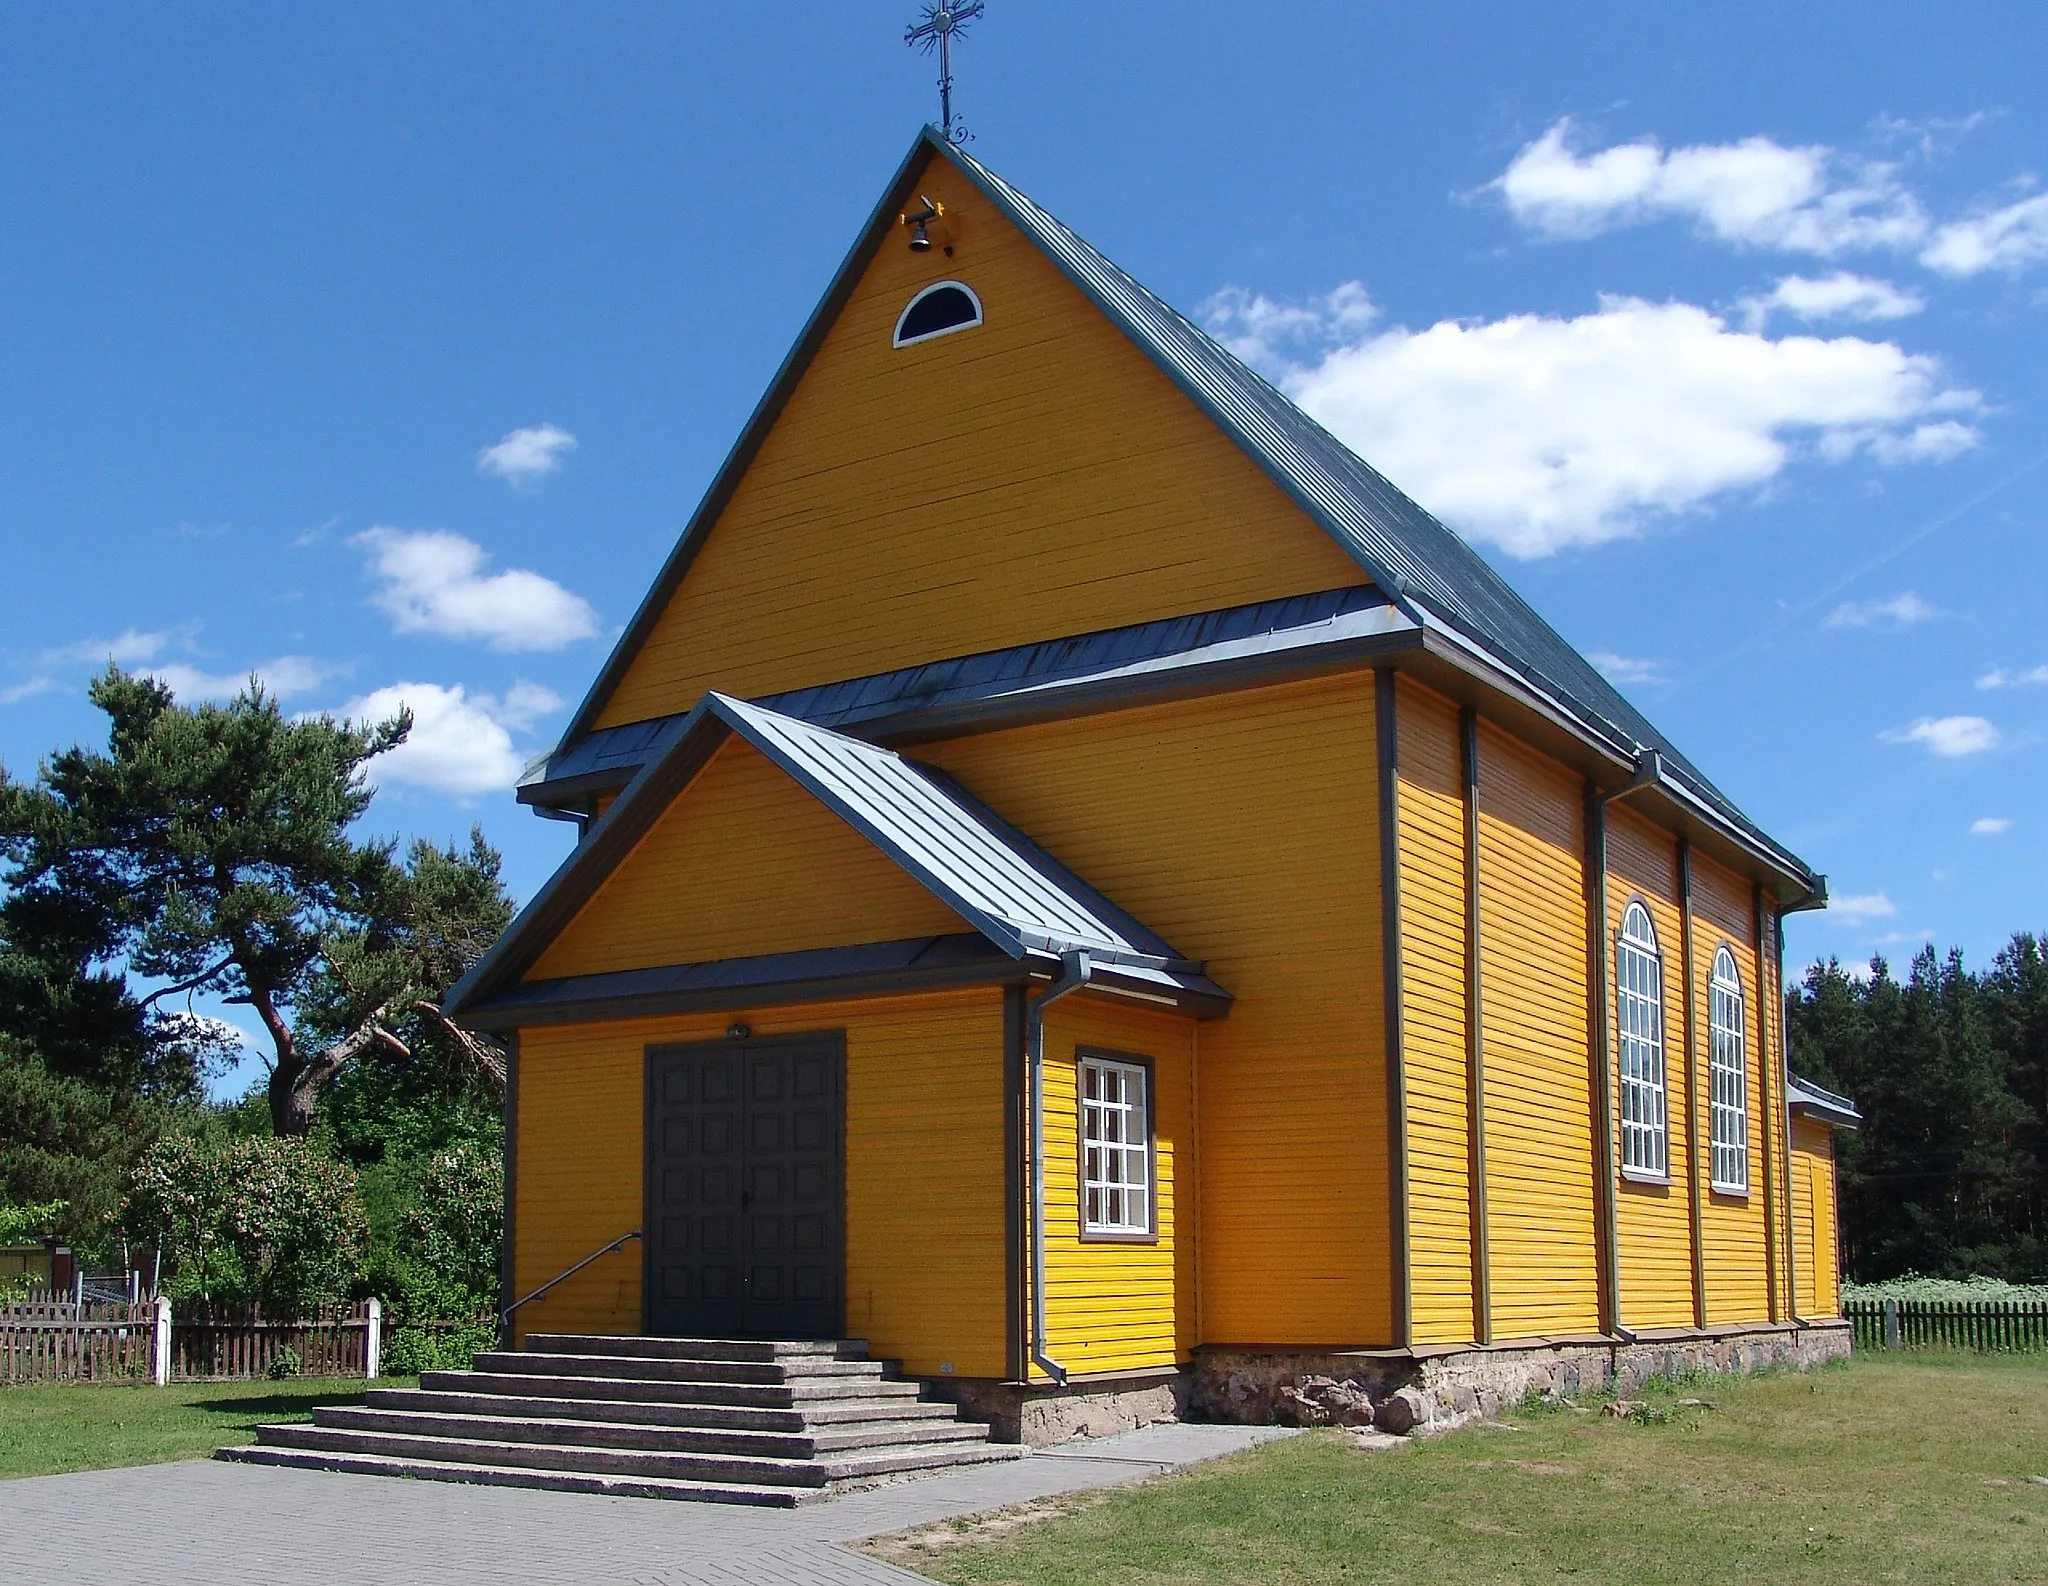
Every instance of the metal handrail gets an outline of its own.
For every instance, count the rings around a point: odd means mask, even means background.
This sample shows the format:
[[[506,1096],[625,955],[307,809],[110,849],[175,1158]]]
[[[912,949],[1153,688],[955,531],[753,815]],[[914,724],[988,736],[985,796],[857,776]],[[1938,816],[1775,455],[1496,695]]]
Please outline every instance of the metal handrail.
[[[553,1288],[602,1257],[623,1248],[626,1244],[642,1237],[642,1230],[636,1228],[620,1236],[564,1270],[528,1294],[503,1308],[499,1315],[499,1327],[502,1334],[509,1329],[511,1316],[518,1309],[542,1297]]]

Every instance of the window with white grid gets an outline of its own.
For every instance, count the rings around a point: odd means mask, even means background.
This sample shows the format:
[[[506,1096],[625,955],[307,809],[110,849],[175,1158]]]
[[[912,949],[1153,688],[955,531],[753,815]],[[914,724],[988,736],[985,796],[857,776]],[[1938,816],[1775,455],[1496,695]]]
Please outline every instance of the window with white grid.
[[[1080,1060],[1083,1232],[1093,1235],[1150,1236],[1153,1231],[1149,1103],[1146,1068],[1141,1064],[1085,1055]]]
[[[1664,1027],[1661,959],[1649,913],[1640,902],[1631,902],[1625,913],[1616,949],[1616,985],[1621,1086],[1622,1165],[1625,1171],[1661,1176],[1669,1172],[1663,1031]]]
[[[1716,954],[1710,979],[1712,1186],[1719,1191],[1747,1194],[1749,1184],[1745,1014],[1743,986],[1734,956],[1725,945]]]

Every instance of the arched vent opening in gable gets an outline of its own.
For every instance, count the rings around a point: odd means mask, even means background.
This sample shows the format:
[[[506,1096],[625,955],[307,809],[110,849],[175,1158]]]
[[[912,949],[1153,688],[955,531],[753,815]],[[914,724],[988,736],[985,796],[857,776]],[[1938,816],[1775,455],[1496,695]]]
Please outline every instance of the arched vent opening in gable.
[[[946,281],[929,286],[918,293],[905,308],[897,323],[892,344],[901,347],[980,325],[983,320],[982,305],[977,295],[962,282]]]

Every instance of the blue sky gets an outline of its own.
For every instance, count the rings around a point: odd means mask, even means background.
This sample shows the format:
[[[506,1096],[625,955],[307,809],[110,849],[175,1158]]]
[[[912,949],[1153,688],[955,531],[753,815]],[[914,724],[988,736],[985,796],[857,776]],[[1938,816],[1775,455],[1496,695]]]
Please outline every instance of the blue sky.
[[[2048,359],[2048,114],[2037,81],[2048,25],[2037,6],[1236,5],[993,0],[961,56],[959,98],[976,153],[1258,363],[1402,486],[1462,529],[1750,813],[1830,876],[1839,907],[1794,925],[1795,958],[1956,943],[1979,965],[2014,929],[2047,927],[2048,812],[2037,789],[2048,758]],[[446,839],[480,819],[524,897],[566,852],[568,832],[519,812],[506,787],[582,693],[935,97],[930,65],[899,42],[911,6],[859,2],[796,8],[672,5],[0,8],[0,760],[22,775],[53,745],[100,734],[82,686],[109,653],[197,697],[259,668],[295,709],[365,710],[404,696],[422,717],[418,743],[388,764],[372,827]]]

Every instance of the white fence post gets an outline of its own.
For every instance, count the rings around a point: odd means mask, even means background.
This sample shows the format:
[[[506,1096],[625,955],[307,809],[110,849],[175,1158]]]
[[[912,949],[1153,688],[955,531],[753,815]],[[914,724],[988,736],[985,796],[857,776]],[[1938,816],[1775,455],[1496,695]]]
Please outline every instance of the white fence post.
[[[381,1357],[383,1323],[383,1312],[381,1301],[373,1296],[368,1301],[365,1355],[365,1377],[373,1380],[379,1376]]]
[[[152,1345],[152,1378],[155,1386],[164,1387],[169,1384],[171,1355],[172,1308],[168,1296],[160,1296],[154,1301],[155,1321]]]

